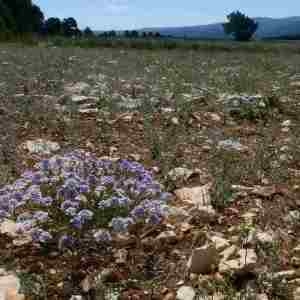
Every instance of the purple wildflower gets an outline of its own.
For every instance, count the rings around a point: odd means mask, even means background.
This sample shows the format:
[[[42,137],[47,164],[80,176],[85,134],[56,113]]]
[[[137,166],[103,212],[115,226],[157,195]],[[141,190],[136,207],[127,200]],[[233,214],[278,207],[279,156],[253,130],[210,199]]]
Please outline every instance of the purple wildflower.
[[[94,214],[91,210],[83,209],[85,210],[81,210],[78,214],[79,217],[85,220],[92,220]]]
[[[16,224],[16,232],[22,234],[30,232],[35,226],[36,224],[34,220],[32,220],[28,219],[28,220],[23,221]]]
[[[74,228],[78,229],[82,229],[82,228],[84,224],[84,220],[80,217],[77,215],[73,217],[70,221],[70,223]]]
[[[116,217],[118,218],[113,218],[110,224],[110,225],[116,233],[117,232],[125,232],[127,231],[129,226],[133,224],[134,224],[134,222],[132,218],[126,218]]]
[[[52,239],[53,238],[51,234],[48,232],[42,229],[34,229],[32,233],[32,237],[33,241],[41,243],[45,243]]]
[[[34,219],[38,221],[39,222],[43,223],[48,221],[49,217],[49,216],[48,212],[40,211],[38,211],[34,213],[33,218]]]
[[[111,241],[112,239],[111,235],[108,230],[101,229],[97,231],[96,231],[93,236],[96,242],[99,243],[101,242],[106,243]]]
[[[65,248],[69,248],[73,246],[75,242],[75,240],[72,236],[64,234],[64,235],[61,236],[58,242],[58,247],[61,251],[62,250]]]
[[[45,197],[41,198],[40,203],[42,205],[47,207],[52,205],[53,201],[54,201],[52,197],[48,196],[49,197]]]

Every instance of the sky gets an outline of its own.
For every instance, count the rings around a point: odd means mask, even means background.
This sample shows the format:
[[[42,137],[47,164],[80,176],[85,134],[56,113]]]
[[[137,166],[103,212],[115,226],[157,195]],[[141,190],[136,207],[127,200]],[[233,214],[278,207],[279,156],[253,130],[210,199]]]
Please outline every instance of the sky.
[[[234,10],[240,10],[248,15],[252,17],[272,17],[276,18],[294,15],[300,15],[300,0],[295,0],[277,1],[271,0],[192,0],[88,0],[33,0],[34,3],[40,6],[46,17],[50,17],[54,16],[59,18],[74,17],[77,21],[80,28],[88,26],[95,30],[114,30],[137,29],[149,27],[196,25],[218,22],[223,22],[227,14]]]

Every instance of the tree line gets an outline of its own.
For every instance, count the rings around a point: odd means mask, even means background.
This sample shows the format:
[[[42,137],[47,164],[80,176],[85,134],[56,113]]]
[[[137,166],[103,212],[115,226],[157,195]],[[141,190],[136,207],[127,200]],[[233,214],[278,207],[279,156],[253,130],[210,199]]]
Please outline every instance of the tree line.
[[[0,37],[5,37],[28,34],[36,34],[50,36],[57,36],[59,35],[67,37],[81,36],[90,37],[94,37],[95,33],[87,26],[82,32],[78,27],[77,21],[72,17],[64,18],[62,20],[56,17],[51,17],[46,20],[41,9],[30,0],[0,0]],[[238,11],[236,11],[227,16],[228,22],[223,24],[225,33],[230,35],[235,39],[239,41],[245,41],[250,40],[258,28],[258,24],[252,19]],[[118,33],[113,30],[100,33],[98,37],[110,37],[123,36],[127,38],[160,38],[161,36],[159,32],[139,32],[135,30],[121,32]]]
[[[20,36],[28,34],[35,34],[45,36],[54,36],[77,37],[83,36],[86,37],[96,37],[95,33],[88,27],[81,31],[78,27],[78,24],[75,18],[71,17],[62,19],[55,17],[51,17],[46,20],[44,14],[39,6],[35,5],[31,0],[0,0],[0,37],[2,38],[16,36]],[[160,37],[160,34],[155,32],[144,32],[140,34],[137,30],[130,31],[126,31],[119,33],[113,30],[111,31],[103,32],[98,35],[100,37],[115,37],[121,35],[127,38],[144,37]]]
[[[44,14],[38,5],[33,4],[31,0],[0,0],[0,34],[3,36],[16,36],[29,34],[50,35],[62,35],[67,37],[85,34],[89,35],[92,34],[91,29],[87,28],[82,32],[79,30],[77,22],[74,18],[70,17],[62,20],[56,17],[52,17],[48,19],[45,19]]]

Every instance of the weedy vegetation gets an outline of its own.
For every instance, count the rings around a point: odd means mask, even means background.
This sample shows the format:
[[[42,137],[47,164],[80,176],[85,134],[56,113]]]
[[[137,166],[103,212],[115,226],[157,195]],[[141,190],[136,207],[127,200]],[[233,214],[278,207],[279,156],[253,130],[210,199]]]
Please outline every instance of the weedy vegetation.
[[[180,281],[211,299],[218,291],[227,299],[256,299],[253,295],[266,294],[271,299],[288,299],[296,278],[282,279],[277,273],[284,270],[300,270],[291,262],[299,237],[300,158],[299,153],[300,98],[299,48],[297,43],[252,42],[245,44],[234,42],[211,42],[156,40],[151,41],[118,39],[83,40],[59,38],[30,45],[13,43],[0,45],[0,221],[16,221],[16,237],[0,231],[1,265],[17,272],[26,299],[70,299],[72,295],[82,295],[83,299],[174,299]],[[277,232],[276,238],[270,244],[256,243],[252,248],[258,257],[254,269],[232,274],[204,274],[211,285],[205,288],[200,284],[199,274],[195,277],[187,275],[186,264],[191,252],[191,243],[202,233],[216,232],[241,249],[248,249],[247,235],[253,230]],[[192,203],[178,197],[177,191],[183,188],[190,189],[207,185],[215,218],[199,215],[196,223]],[[60,149],[43,153],[28,148],[26,143],[39,139],[57,142]],[[255,227],[244,226],[243,214],[255,213]],[[175,168],[180,168],[180,184],[174,183],[168,174]],[[187,215],[174,214],[174,207],[185,211]],[[163,298],[172,293],[174,298]]]

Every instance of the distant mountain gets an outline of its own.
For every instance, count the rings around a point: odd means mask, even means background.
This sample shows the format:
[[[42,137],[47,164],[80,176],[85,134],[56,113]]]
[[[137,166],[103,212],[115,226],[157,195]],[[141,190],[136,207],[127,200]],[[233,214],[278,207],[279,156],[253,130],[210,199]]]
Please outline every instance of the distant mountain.
[[[228,39],[228,36],[225,35],[223,30],[222,23],[213,23],[215,24],[193,26],[175,27],[148,28],[144,28],[140,30],[141,32],[148,31],[152,31],[159,32],[163,35],[168,36],[179,37],[177,38],[185,37],[189,38],[212,39]],[[300,35],[300,17],[296,16],[297,17],[277,18],[279,19],[271,18],[263,18],[265,17],[254,18],[259,24],[259,28],[255,35],[255,37],[259,39],[264,38],[269,38],[281,36],[289,36]]]

